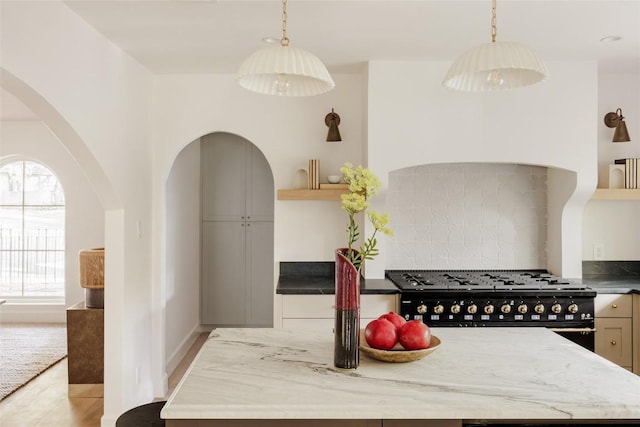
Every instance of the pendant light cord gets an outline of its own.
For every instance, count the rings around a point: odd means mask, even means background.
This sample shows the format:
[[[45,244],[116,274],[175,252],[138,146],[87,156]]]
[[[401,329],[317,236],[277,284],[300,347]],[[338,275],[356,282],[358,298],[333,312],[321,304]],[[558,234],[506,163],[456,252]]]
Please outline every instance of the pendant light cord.
[[[497,27],[496,6],[496,0],[492,0],[492,11],[491,28],[492,42],[496,42],[497,34]]]
[[[285,47],[289,45],[289,39],[287,36],[287,0],[282,0],[282,32],[281,45]]]

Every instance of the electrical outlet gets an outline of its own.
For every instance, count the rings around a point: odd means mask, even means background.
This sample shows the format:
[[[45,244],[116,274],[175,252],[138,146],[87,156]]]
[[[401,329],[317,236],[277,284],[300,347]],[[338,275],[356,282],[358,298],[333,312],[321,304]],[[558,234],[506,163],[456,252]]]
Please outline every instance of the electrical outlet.
[[[593,248],[593,259],[596,260],[603,260],[604,258],[604,252],[603,245],[600,243],[594,243]]]

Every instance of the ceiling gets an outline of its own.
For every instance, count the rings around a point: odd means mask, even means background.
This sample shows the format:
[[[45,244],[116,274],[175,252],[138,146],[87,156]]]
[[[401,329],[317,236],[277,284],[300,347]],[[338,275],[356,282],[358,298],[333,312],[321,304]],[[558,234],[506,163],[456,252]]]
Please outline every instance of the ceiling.
[[[403,61],[452,60],[470,47],[490,41],[491,1],[485,0],[288,0],[288,31],[292,46],[301,47],[317,55],[332,73],[357,73],[368,60],[399,60]],[[83,19],[152,72],[157,74],[180,73],[234,73],[248,55],[266,45],[261,38],[270,37],[280,38],[282,29],[282,0],[66,0],[65,4]],[[640,74],[640,0],[536,0],[498,0],[497,11],[498,41],[519,41],[537,49],[546,60],[597,60],[601,72],[632,72]],[[2,116],[11,112],[10,100],[2,96]],[[605,36],[621,36],[622,40],[612,43],[599,42]]]
[[[292,46],[301,47],[317,55],[332,72],[354,72],[367,60],[452,60],[471,46],[490,41],[491,0],[288,0],[288,33]],[[66,4],[91,25],[155,73],[233,73],[250,53],[266,45],[261,39],[268,36],[281,38],[281,0],[124,0],[67,0]],[[544,58],[550,60],[597,60],[607,69],[636,67],[640,73],[640,0],[602,0],[596,1],[574,0],[529,1],[525,0],[497,0],[498,40],[522,42],[538,49]],[[623,36],[619,42],[604,44],[598,40],[609,35]]]

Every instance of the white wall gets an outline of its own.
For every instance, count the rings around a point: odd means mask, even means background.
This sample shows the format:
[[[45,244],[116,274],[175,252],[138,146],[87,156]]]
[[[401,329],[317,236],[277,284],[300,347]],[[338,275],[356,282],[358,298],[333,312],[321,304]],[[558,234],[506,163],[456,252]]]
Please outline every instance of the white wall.
[[[116,47],[59,1],[28,2],[1,2],[1,59],[2,85],[32,109],[55,134],[78,162],[105,208],[105,392],[103,426],[111,426],[123,411],[153,399],[151,366],[155,355],[152,351],[151,309],[152,293],[150,276],[151,248],[151,209],[152,205],[150,128],[151,74]]]
[[[598,187],[608,188],[608,165],[613,163],[615,159],[631,157],[640,157],[640,74],[636,73],[626,74],[600,74],[599,79],[598,124]],[[594,246],[602,247],[602,260],[640,260],[640,201],[615,201],[595,200],[589,202],[585,208],[584,213],[582,256],[584,260],[595,260]],[[632,142],[620,143],[611,143],[614,130],[604,125],[604,115],[621,107]]]
[[[594,62],[547,62],[551,79],[540,84],[515,90],[495,93],[459,93],[442,88],[441,82],[450,64],[443,62],[392,62],[376,61],[369,64],[368,89],[368,165],[383,181],[383,185],[387,188],[388,172],[406,167],[432,163],[467,162],[493,162],[540,165],[577,172],[577,185],[569,204],[584,205],[593,191],[596,181],[596,160],[597,68]],[[576,245],[571,241],[580,242],[580,227],[570,234],[560,253],[553,254],[559,267],[553,273],[578,277],[581,273],[580,244]],[[382,277],[386,266],[385,248],[381,248],[381,255],[367,266],[367,277]],[[563,230],[581,222],[580,213],[561,218]],[[374,208],[385,211],[386,198],[384,192],[373,201]],[[551,235],[548,240],[559,239],[559,235]]]
[[[247,139],[263,152],[272,169],[276,189],[292,188],[296,171],[300,168],[307,168],[309,159],[315,158],[320,160],[321,175],[326,183],[326,175],[335,174],[346,160],[356,164],[361,162],[363,119],[363,81],[360,75],[332,75],[337,85],[333,91],[316,97],[288,98],[272,97],[249,92],[239,87],[233,80],[233,75],[168,75],[155,77],[155,97],[153,105],[154,173],[154,233],[156,240],[153,246],[159,250],[154,259],[154,283],[160,283],[157,303],[160,310],[172,287],[171,282],[180,282],[179,278],[165,277],[164,270],[176,271],[184,261],[168,256],[171,252],[165,233],[170,214],[165,209],[168,197],[166,184],[174,160],[185,146],[204,135],[214,132],[229,132]],[[338,202],[276,201],[274,216],[274,290],[276,285],[280,261],[325,261],[334,259],[334,249],[346,243],[347,216]],[[341,116],[340,130],[343,143],[326,143],[328,129],[323,119],[332,109]],[[163,355],[167,363],[156,367],[156,376],[166,376],[174,347],[163,340],[153,351]],[[171,310],[193,310],[186,302],[175,305]],[[159,324],[170,322],[168,310],[164,318],[158,320]],[[156,389],[155,394],[161,397],[164,390]]]
[[[79,269],[78,252],[83,249],[104,246],[104,209],[80,167],[61,142],[41,121],[3,121],[0,125],[0,138],[1,142],[0,157],[15,156],[24,159],[41,162],[52,170],[63,186],[65,197],[65,303],[49,307],[26,304],[2,306],[2,322],[32,322],[45,321],[66,322],[66,308],[84,300],[84,291],[79,282]]]
[[[200,323],[199,309],[200,305],[200,235],[201,231],[200,194],[200,140],[198,139],[185,147],[176,158],[167,180],[166,189],[166,249],[166,336],[167,374],[173,371],[197,336]]]

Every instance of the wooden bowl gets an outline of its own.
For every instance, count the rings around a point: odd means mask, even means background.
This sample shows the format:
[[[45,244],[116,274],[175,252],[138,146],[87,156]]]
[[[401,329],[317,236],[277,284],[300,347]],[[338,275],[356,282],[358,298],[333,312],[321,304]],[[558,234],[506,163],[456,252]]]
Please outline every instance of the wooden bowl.
[[[365,355],[373,359],[386,362],[399,363],[409,362],[421,359],[435,351],[440,346],[441,340],[437,337],[433,335],[431,337],[431,343],[429,348],[420,350],[381,350],[370,347],[362,334],[361,338],[359,348]]]

